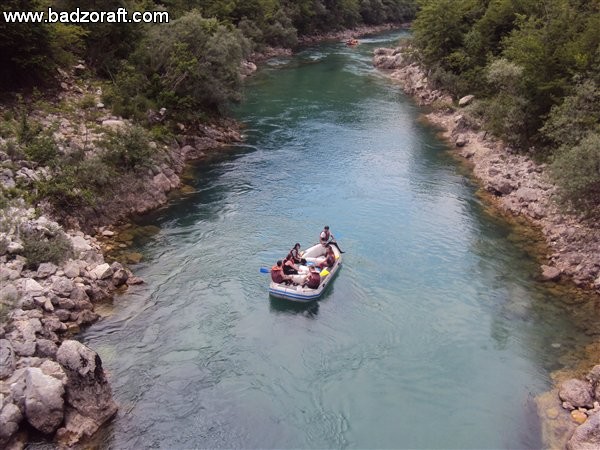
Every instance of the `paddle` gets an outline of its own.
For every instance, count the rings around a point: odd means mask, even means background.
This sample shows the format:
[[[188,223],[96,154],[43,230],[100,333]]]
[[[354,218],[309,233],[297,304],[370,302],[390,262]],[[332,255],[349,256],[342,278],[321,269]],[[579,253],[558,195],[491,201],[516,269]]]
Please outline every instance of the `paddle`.
[[[321,277],[325,277],[325,276],[329,275],[330,272],[326,269],[322,269],[324,270],[321,270],[320,275]]]
[[[265,267],[261,267],[259,270],[260,273],[264,273],[265,274],[270,273],[270,269]]]

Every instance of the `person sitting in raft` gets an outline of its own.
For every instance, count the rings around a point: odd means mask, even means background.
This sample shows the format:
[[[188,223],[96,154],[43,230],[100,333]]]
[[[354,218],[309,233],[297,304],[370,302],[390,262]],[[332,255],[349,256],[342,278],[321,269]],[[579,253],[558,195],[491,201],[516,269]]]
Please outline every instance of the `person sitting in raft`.
[[[332,268],[335,263],[335,254],[332,247],[328,244],[327,249],[326,257],[324,261],[318,264],[318,267],[322,269],[323,268],[328,267]]]
[[[270,270],[272,281],[278,284],[287,283],[289,283],[290,279],[289,277],[284,274],[283,268],[283,264],[282,260],[278,260],[274,266]]]
[[[334,240],[334,236],[330,233],[329,228],[329,226],[325,226],[323,230],[320,234],[320,242],[323,246],[327,246],[330,242]]]
[[[293,262],[296,264],[306,264],[306,260],[300,257],[300,247],[301,249],[300,243],[296,243],[294,247],[290,250],[290,254],[291,254]]]
[[[286,275],[297,275],[298,273],[298,268],[295,264],[291,253],[289,253],[284,260],[283,267],[283,273]]]
[[[309,270],[309,274],[308,274],[304,283],[303,282],[303,287],[307,287],[311,289],[317,289],[319,286],[321,281],[321,277],[319,273],[314,266],[311,266]]]

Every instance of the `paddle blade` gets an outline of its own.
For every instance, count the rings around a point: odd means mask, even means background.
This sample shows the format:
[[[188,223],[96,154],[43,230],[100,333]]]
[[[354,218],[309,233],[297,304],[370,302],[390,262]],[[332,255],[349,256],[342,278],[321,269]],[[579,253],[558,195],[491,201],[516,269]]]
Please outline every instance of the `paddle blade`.
[[[270,269],[269,269],[265,267],[261,267],[259,270],[260,273],[264,273],[265,274],[270,273]]]
[[[323,269],[320,273],[321,277],[325,277],[326,276],[330,273],[327,269]]]

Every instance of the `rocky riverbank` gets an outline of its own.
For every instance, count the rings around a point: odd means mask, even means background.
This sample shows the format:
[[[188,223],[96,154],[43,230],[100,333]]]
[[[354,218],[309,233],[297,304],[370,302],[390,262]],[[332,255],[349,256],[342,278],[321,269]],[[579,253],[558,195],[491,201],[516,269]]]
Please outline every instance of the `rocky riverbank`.
[[[469,113],[469,105],[477,100],[471,95],[455,101],[447,94],[430,86],[426,74],[402,49],[376,49],[374,60],[375,66],[388,71],[390,77],[399,82],[405,92],[414,97],[420,105],[434,106],[434,110],[425,116],[428,120],[442,129],[443,136],[457,149],[457,153],[472,165],[474,173],[485,189],[493,195],[500,209],[512,215],[522,217],[541,230],[547,241],[549,252],[546,264],[541,266],[541,277],[546,280],[571,280],[578,286],[600,293],[600,226],[596,223],[585,221],[580,216],[563,211],[555,201],[556,189],[549,179],[545,165],[536,163],[528,157],[515,151],[482,129]]]
[[[106,263],[101,245],[113,233],[104,227],[166,204],[169,192],[182,186],[180,175],[188,160],[205,158],[218,149],[242,139],[237,124],[229,120],[197,125],[191,130],[180,124],[178,133],[168,144],[163,140],[148,140],[147,158],[137,170],[127,171],[105,163],[109,148],[105,140],[116,132],[127,133],[136,126],[111,112],[102,104],[102,87],[90,83],[83,74],[84,67],[78,65],[69,73],[60,71],[60,87],[53,98],[33,105],[26,115],[4,122],[0,142],[0,448],[22,448],[31,440],[31,434],[40,435],[60,446],[71,446],[88,438],[116,414],[118,406],[113,399],[108,377],[97,353],[73,339],[78,332],[98,319],[95,308],[98,304],[112,301],[115,292],[143,282],[118,262]],[[93,200],[61,209],[62,202],[42,200],[34,210],[20,198],[35,196],[43,191],[67,202],[86,198],[81,193],[102,177],[108,178],[102,189],[95,190]],[[71,186],[62,183],[78,175],[65,171],[73,160],[81,161],[78,167],[90,177],[78,176],[79,185]],[[31,148],[55,152],[53,163],[44,164],[41,160],[45,153],[30,153]],[[34,129],[39,135],[29,147],[22,146],[23,134]],[[169,111],[161,111],[150,119],[160,123]],[[4,117],[14,116],[16,109],[1,108]]]
[[[59,224],[44,217],[35,217],[35,211],[22,205],[8,207],[0,217],[1,240],[3,244],[0,249],[0,313],[2,317],[0,329],[0,445],[4,448],[22,448],[28,441],[28,431],[33,430],[50,437],[59,445],[70,446],[91,435],[117,412],[117,406],[112,397],[111,388],[99,357],[95,352],[72,338],[83,327],[96,321],[99,316],[94,311],[94,306],[101,302],[110,301],[115,291],[142,282],[119,263],[107,264],[96,240],[82,232],[64,233]],[[66,261],[56,264],[47,261],[32,269],[31,263],[37,256],[35,243],[30,241],[53,243],[63,251]]]
[[[456,149],[456,153],[469,163],[476,177],[501,211],[513,216],[523,218],[541,231],[546,240],[548,251],[547,259],[540,269],[540,279],[548,281],[569,281],[581,288],[600,294],[600,225],[575,214],[567,212],[560,208],[555,200],[557,192],[547,173],[546,167],[509,147],[482,129],[480,124],[469,113],[469,105],[478,100],[472,96],[454,99],[443,91],[435,89],[429,84],[427,75],[416,61],[409,46],[392,49],[380,48],[375,51],[373,64],[384,71],[421,105],[431,107],[432,111],[425,115],[428,121],[441,128],[443,137]],[[558,388],[537,398],[545,441],[549,448],[566,447],[570,450],[600,448],[600,366],[594,366],[583,380],[562,375],[558,380]]]

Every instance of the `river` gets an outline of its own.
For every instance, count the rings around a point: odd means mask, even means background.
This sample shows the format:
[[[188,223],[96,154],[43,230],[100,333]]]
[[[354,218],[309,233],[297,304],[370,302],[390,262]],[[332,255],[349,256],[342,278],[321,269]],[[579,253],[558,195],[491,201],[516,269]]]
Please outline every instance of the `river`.
[[[104,448],[535,448],[542,446],[533,397],[551,386],[550,372],[560,366],[559,357],[586,340],[556,294],[535,280],[538,268],[513,227],[487,211],[472,180],[429,126],[418,121],[420,109],[370,64],[374,47],[391,45],[403,32],[393,32],[362,40],[355,49],[336,42],[311,47],[294,56],[269,60],[247,83],[244,102],[233,112],[245,125],[246,143],[193,168],[192,189],[174,198],[168,207],[139,220],[141,225],[157,225],[160,231],[134,244],[145,260],[133,269],[148,283],[116,299],[113,312],[84,333],[83,341],[100,353],[121,409],[100,438]],[[268,278],[258,271],[283,256],[297,241],[305,248],[316,242],[323,225],[329,225],[345,253],[343,267],[320,302],[301,307],[268,297]]]

